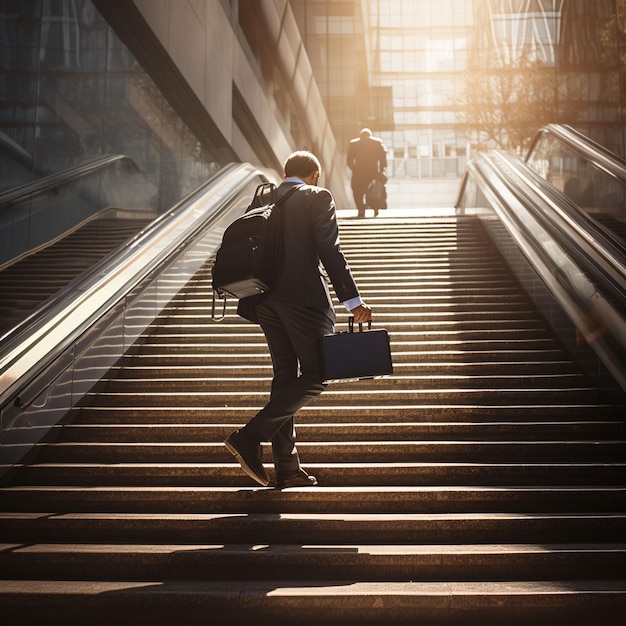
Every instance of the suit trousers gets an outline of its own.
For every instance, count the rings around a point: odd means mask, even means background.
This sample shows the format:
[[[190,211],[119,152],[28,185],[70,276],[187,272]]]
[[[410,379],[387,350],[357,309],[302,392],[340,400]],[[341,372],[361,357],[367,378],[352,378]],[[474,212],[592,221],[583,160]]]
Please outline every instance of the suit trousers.
[[[353,174],[351,186],[355,203],[359,216],[365,216],[365,210],[367,205],[365,196],[369,185],[372,179]]]
[[[295,443],[296,439],[294,416],[297,411],[306,405],[324,390],[320,368],[320,337],[333,332],[335,319],[334,312],[328,307],[303,307],[287,303],[270,301],[257,306],[256,311],[270,351],[274,371],[269,402],[247,423],[243,430],[258,441],[271,441],[276,472],[287,473],[300,469],[300,462]]]

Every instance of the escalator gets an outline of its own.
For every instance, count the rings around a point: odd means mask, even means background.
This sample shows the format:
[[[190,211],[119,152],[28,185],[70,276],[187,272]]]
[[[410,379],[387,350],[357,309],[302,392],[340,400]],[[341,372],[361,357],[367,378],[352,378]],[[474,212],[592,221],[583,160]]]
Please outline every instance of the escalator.
[[[0,600],[8,623],[150,623],[347,624],[621,623],[626,603],[626,479],[625,392],[613,372],[621,367],[618,351],[621,325],[612,315],[622,304],[619,288],[609,294],[620,259],[611,266],[597,250],[587,271],[602,279],[591,304],[595,323],[603,316],[603,335],[585,342],[588,321],[569,327],[554,311],[563,306],[577,319],[580,294],[564,294],[587,283],[570,280],[575,233],[548,241],[554,218],[542,222],[536,211],[549,216],[551,197],[525,169],[496,154],[470,167],[454,217],[340,220],[343,247],[365,299],[374,307],[376,325],[390,330],[395,376],[381,380],[334,384],[298,415],[299,450],[305,467],[320,479],[320,488],[279,490],[257,487],[233,462],[221,441],[265,403],[272,369],[261,331],[236,316],[232,303],[222,324],[211,323],[211,258],[226,224],[245,206],[259,175],[232,169],[205,191],[211,199],[205,218],[198,217],[202,193],[166,227],[173,244],[150,260],[140,279],[123,279],[123,304],[107,304],[111,312],[73,341],[72,391],[68,377],[45,368],[26,374],[27,387],[5,387],[4,416],[18,416],[15,399],[20,396],[25,416],[8,440],[14,448],[30,427],[70,395],[79,396],[23,457],[11,463],[2,491]],[[553,279],[531,281],[528,261],[543,266],[544,253],[554,254]],[[580,362],[568,345],[570,337],[587,345]],[[46,393],[34,391],[37,378],[48,384]],[[346,313],[338,308],[338,328],[346,325]],[[119,338],[125,349],[113,350],[113,338]],[[126,252],[125,266],[140,259]]]
[[[532,142],[526,157],[526,163],[559,190],[585,214],[605,227],[606,231],[626,244],[626,161],[588,138],[569,126],[555,125],[548,125],[537,133]]]

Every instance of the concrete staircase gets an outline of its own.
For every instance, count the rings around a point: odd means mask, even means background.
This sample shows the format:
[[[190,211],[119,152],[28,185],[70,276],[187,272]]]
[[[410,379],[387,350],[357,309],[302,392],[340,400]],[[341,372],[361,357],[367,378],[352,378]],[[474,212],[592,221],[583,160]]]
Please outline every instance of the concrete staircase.
[[[231,313],[221,325],[209,321],[210,275],[204,268],[156,321],[142,343],[124,357],[42,449],[34,462],[19,469],[1,493],[0,604],[6,625],[23,623],[246,624],[621,624],[626,606],[626,479],[623,394],[591,385],[548,331],[476,221],[470,218],[346,220],[341,223],[343,245],[365,299],[375,308],[375,326],[389,329],[396,375],[384,380],[332,385],[298,416],[299,451],[305,467],[320,479],[320,488],[280,490],[255,486],[233,461],[221,441],[265,403],[272,371],[261,332]],[[345,327],[346,314],[338,309],[338,329]]]
[[[94,265],[149,223],[150,219],[127,219],[101,218],[88,221],[63,237],[6,265],[0,269],[0,336],[25,318],[41,304],[68,284],[80,274]]]

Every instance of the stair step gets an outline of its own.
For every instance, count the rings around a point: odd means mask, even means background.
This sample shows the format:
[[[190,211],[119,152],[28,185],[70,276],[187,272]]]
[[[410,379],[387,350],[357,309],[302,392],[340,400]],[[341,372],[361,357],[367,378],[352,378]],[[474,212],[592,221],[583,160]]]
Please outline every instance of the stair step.
[[[354,386],[344,390],[335,390],[332,385],[312,402],[317,406],[346,405],[364,407],[378,406],[390,403],[396,406],[409,407],[428,403],[469,404],[475,403],[494,404],[534,404],[538,402],[546,404],[565,403],[594,403],[597,396],[597,389],[589,387],[555,389],[519,388],[506,389],[500,388],[477,389],[465,388],[441,388],[429,390],[410,390],[386,389],[378,391],[368,386],[362,386],[360,391]],[[97,402],[110,407],[122,407],[132,405],[147,407],[186,406],[191,407],[195,406],[210,407],[215,406],[262,407],[268,398],[267,392],[260,393],[248,392],[196,391],[186,394],[182,398],[180,393],[155,392],[113,393],[103,391],[98,393],[92,392],[85,396],[85,401],[89,403]]]
[[[449,513],[279,513],[229,513],[58,513],[49,511],[40,513],[8,513],[0,515],[0,527],[4,542],[106,542],[114,535],[119,542],[156,541],[169,543],[179,541],[189,543],[204,542],[226,544],[240,543],[259,544],[285,543],[342,544],[358,537],[362,543],[434,544],[445,543],[536,543],[575,542],[583,535],[588,542],[620,542],[626,535],[626,513]]]
[[[518,374],[504,375],[445,376],[423,375],[405,376],[399,375],[373,380],[368,385],[368,392],[384,390],[405,391],[413,393],[415,389],[426,390],[435,390],[443,388],[465,389],[522,388],[527,389],[533,385],[545,389],[562,389],[568,387],[582,387],[587,381],[579,374],[527,374],[521,378]],[[145,392],[172,393],[215,391],[226,393],[238,392],[242,389],[266,394],[272,376],[256,377],[250,376],[244,380],[237,376],[218,375],[211,377],[177,377],[143,378],[119,378],[103,379],[100,386],[106,389],[106,393],[118,393],[122,394],[133,393],[140,395]],[[354,383],[334,383],[332,389],[351,391],[354,387]]]
[[[422,303],[411,297],[412,293],[410,289],[406,289],[403,285],[391,285],[387,282],[387,288],[390,292],[396,289],[401,290],[405,297],[396,302],[395,296],[392,302],[379,302],[376,306],[376,319],[382,320],[388,314],[403,314],[406,319],[427,315],[447,315],[451,313],[460,314],[488,311],[500,314],[501,317],[508,316],[516,320],[521,313],[524,320],[534,317],[526,299],[517,300],[509,295],[498,300],[494,298],[466,298],[458,302],[451,301],[444,296],[439,298],[431,297],[425,297],[420,289]],[[212,296],[207,294],[206,299],[184,309],[184,313],[175,308],[166,308],[164,312],[169,319],[169,324],[175,324],[179,321],[188,323],[193,321],[200,323],[210,321],[205,317],[201,317],[211,308]]]
[[[472,440],[508,441],[517,440],[552,441],[566,437],[572,440],[595,438],[617,439],[624,435],[625,427],[622,421],[581,421],[515,422],[468,422],[426,423],[396,422],[388,424],[374,423],[344,423],[298,424],[298,436],[304,442],[327,441],[404,441],[465,439]],[[121,423],[91,424],[84,422],[59,426],[55,430],[64,442],[169,442],[221,442],[239,425],[233,424],[200,423],[174,424],[143,424]]]
[[[281,580],[247,581],[238,584],[231,581],[183,580],[179,581],[139,580],[130,582],[94,581],[0,581],[0,602],[7,619],[44,620],[64,606],[72,607],[64,616],[65,624],[95,623],[101,614],[107,623],[130,623],[129,614],[140,606],[142,618],[147,623],[177,623],[183,614],[187,624],[205,624],[209,614],[215,626],[237,623],[256,624],[264,623],[301,625],[351,623],[392,626],[396,623],[431,624],[469,623],[479,616],[482,624],[522,623],[581,624],[590,619],[608,626],[621,623],[626,603],[623,580],[606,580],[507,582],[356,582],[351,578],[345,581],[311,580],[305,584]]]
[[[238,378],[242,379],[261,377],[267,380],[272,378],[272,367],[269,361],[265,364],[203,364],[187,365],[182,363],[178,365],[157,365],[149,356],[137,356],[133,358],[125,357],[118,362],[102,380],[107,380],[159,378],[163,380],[180,377],[187,379],[206,377],[216,377],[222,379]],[[455,363],[394,363],[394,378],[412,376],[433,377],[442,376],[473,377],[483,377],[497,375],[504,376],[577,374],[576,368],[571,361],[559,361],[493,362]]]
[[[612,404],[578,404],[530,405],[501,404],[492,406],[465,404],[451,404],[447,402],[438,405],[427,403],[410,406],[388,405],[376,406],[361,406],[344,404],[335,406],[307,406],[298,413],[298,424],[349,423],[366,419],[388,424],[399,420],[404,421],[411,419],[415,422],[428,421],[446,422],[459,420],[494,421],[524,421],[530,419],[570,419],[573,415],[582,420],[602,420],[612,417],[619,417],[619,413]],[[87,406],[75,409],[75,419],[84,419],[88,423],[153,423],[157,424],[203,423],[228,424],[235,423],[241,426],[252,416],[256,408],[227,406],[215,407],[199,406],[195,407],[181,406],[158,407],[142,406]]]
[[[626,553],[626,544],[550,544],[539,546],[533,544],[363,545],[348,544],[318,545],[275,544],[269,545],[232,544],[228,545],[200,544],[87,544],[71,543],[0,546],[0,566],[11,573],[12,578],[35,579],[43,574],[57,580],[140,580],[144,577],[173,580],[188,579],[219,581],[250,581],[271,578],[304,582],[316,579],[339,580],[395,581],[399,578],[415,581],[510,581],[539,580],[547,576],[563,581],[594,576],[600,579],[624,578],[623,564]]]
[[[514,305],[509,309],[490,311],[489,307],[490,303],[480,306],[464,308],[460,307],[456,309],[444,306],[440,307],[432,306],[420,311],[401,303],[396,306],[390,306],[384,315],[377,316],[373,322],[375,327],[386,327],[391,328],[396,325],[403,324],[407,325],[425,323],[433,325],[441,323],[448,323],[455,322],[460,325],[468,323],[482,323],[486,324],[508,322],[514,328],[517,323],[526,324],[537,321],[537,313],[529,308],[524,308]],[[346,325],[349,316],[345,309],[342,311],[338,309],[337,325]],[[202,307],[207,322],[210,311],[211,294],[207,293],[206,307]],[[227,303],[226,316],[235,315],[236,303]],[[368,299],[368,291],[363,289],[364,299]],[[401,289],[399,295],[406,294],[406,289]],[[446,289],[441,289],[441,294],[446,294]],[[474,294],[468,294],[467,298],[475,297]],[[389,294],[389,300],[396,296]]]
[[[516,442],[504,441],[489,442],[473,441],[431,441],[415,441],[304,442],[297,444],[300,457],[314,462],[331,462],[336,459],[357,463],[377,463],[392,458],[398,463],[409,462],[418,459],[422,462],[455,462],[459,463],[480,462],[538,462],[617,461],[626,458],[626,441],[587,441],[556,441],[544,442],[528,440]],[[44,463],[152,463],[160,461],[164,463],[222,463],[233,459],[223,443],[182,442],[116,443],[90,442],[64,442],[39,445],[38,459]]]
[[[516,307],[508,316],[486,319],[475,317],[471,319],[461,320],[451,316],[438,322],[436,327],[419,315],[413,315],[411,306],[403,317],[397,316],[374,320],[373,327],[384,327],[391,333],[431,331],[498,330],[525,329],[545,329],[544,325],[536,316],[526,312],[520,316]],[[199,299],[191,295],[187,296],[179,305],[162,310],[163,316],[155,318],[157,325],[173,325],[180,320],[205,325],[217,333],[227,333],[231,331],[247,335],[255,335],[259,333],[258,326],[243,322],[235,314],[235,304],[227,300],[227,312],[231,308],[231,312],[220,324],[207,320],[208,307],[211,303],[211,292],[205,297]],[[348,316],[347,312],[337,307],[335,311],[338,326],[347,324]],[[444,302],[455,301],[447,296],[424,295],[423,299],[429,303],[441,298]],[[502,298],[515,299],[513,294],[504,294]],[[484,303],[489,307],[491,301]]]
[[[516,342],[524,340],[531,345],[539,345],[540,349],[548,343],[554,346],[554,341],[545,337],[545,331],[539,328],[497,329],[477,328],[473,329],[440,330],[436,331],[397,329],[392,334],[394,344],[402,345],[407,342],[417,345],[427,345],[434,342],[444,345],[451,342],[463,345],[478,341],[485,341],[489,346],[493,341]],[[219,342],[227,342],[251,344],[265,344],[263,334],[259,332],[241,332],[235,329],[211,326],[207,323],[184,319],[170,319],[169,324],[151,324],[149,328],[152,335],[144,341],[144,345],[156,342],[161,343],[174,340],[178,343]]]
[[[334,513],[393,513],[532,512],[537,513],[626,512],[626,486],[556,486],[548,484],[515,487],[479,486],[475,487],[463,486],[331,487],[277,489],[256,487],[216,487],[198,486],[194,487],[116,486],[91,487],[69,486],[18,486],[7,488],[3,494],[2,510],[27,512],[44,512],[60,506],[65,510],[74,512],[185,513],[322,513],[331,509]]]
[[[454,349],[442,349],[402,350],[396,349],[392,350],[394,368],[402,364],[422,366],[429,364],[448,364],[453,359],[459,364],[482,362],[487,363],[500,363],[503,358],[508,358],[511,364],[519,364],[522,368],[524,363],[544,358],[549,361],[554,361],[562,357],[562,351],[547,349],[536,350],[513,348],[498,351],[486,350],[469,350],[458,347]],[[153,365],[174,367],[178,365],[207,364],[207,352],[201,347],[192,347],[162,344],[154,345],[146,344],[134,347],[124,358],[124,362],[131,358],[149,361]],[[242,366],[261,365],[271,365],[269,352],[244,354],[223,350],[221,346],[210,355],[215,362],[227,360]]]
[[[518,486],[529,484],[560,485],[620,485],[626,481],[626,464],[597,462],[557,463],[478,463],[429,463],[407,462],[351,463],[345,462],[323,463],[310,463],[305,461],[306,468],[320,480],[321,485],[331,486],[466,485]],[[121,463],[109,464],[87,463],[59,464],[35,464],[21,467],[15,484],[68,485],[94,485],[214,486],[251,485],[255,483],[243,473],[237,463],[182,463]]]

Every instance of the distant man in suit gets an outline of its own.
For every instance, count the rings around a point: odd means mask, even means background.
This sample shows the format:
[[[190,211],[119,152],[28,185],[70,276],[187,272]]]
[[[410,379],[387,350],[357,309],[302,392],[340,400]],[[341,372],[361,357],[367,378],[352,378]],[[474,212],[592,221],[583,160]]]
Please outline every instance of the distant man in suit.
[[[366,201],[365,197],[369,185],[387,166],[386,149],[381,139],[372,136],[371,129],[363,128],[360,132],[359,137],[350,142],[347,154],[347,164],[352,172],[351,185],[359,218],[365,217]],[[375,209],[375,215],[379,212]]]
[[[284,165],[285,179],[278,188],[278,198],[295,186],[302,185],[281,204],[283,226],[284,256],[274,287],[270,292],[240,300],[237,312],[243,317],[260,325],[265,335],[271,355],[274,373],[269,401],[244,427],[230,435],[224,443],[248,475],[265,487],[269,484],[269,477],[262,463],[262,442],[271,440],[277,488],[317,485],[317,480],[302,468],[296,447],[294,414],[322,392],[324,387],[320,370],[320,337],[333,332],[335,315],[327,283],[321,272],[320,263],[326,270],[338,298],[359,324],[372,319],[371,309],[363,302],[340,246],[334,199],[330,191],[317,186],[322,168],[318,160],[311,152],[299,151],[289,156]]]

